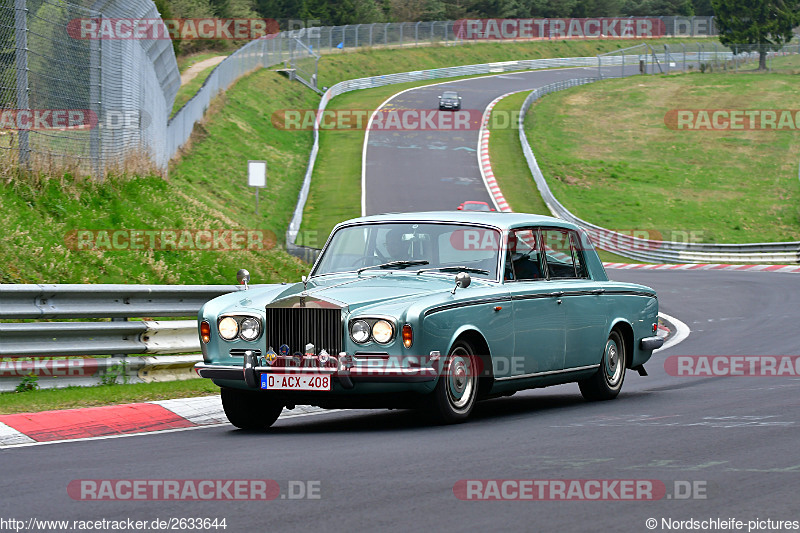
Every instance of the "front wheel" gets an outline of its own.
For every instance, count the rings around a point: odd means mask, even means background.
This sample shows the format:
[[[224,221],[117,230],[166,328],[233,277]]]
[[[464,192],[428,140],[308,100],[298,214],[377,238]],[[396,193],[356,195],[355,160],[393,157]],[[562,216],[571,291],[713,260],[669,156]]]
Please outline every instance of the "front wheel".
[[[283,406],[273,401],[267,394],[228,388],[221,388],[221,397],[224,411],[230,423],[241,429],[252,430],[262,430],[271,426],[277,419],[282,412]]]
[[[432,394],[433,396],[431,403],[433,414],[440,423],[449,424],[463,421],[468,418],[474,406],[477,393],[478,378],[477,380],[478,366],[474,351],[469,343],[462,340],[455,343],[451,349],[444,364],[444,370]]]
[[[624,343],[619,332],[615,330],[610,334],[605,346],[604,352],[598,372],[589,378],[579,382],[580,391],[585,399],[589,401],[597,401],[615,399],[620,392],[625,375],[627,359]]]

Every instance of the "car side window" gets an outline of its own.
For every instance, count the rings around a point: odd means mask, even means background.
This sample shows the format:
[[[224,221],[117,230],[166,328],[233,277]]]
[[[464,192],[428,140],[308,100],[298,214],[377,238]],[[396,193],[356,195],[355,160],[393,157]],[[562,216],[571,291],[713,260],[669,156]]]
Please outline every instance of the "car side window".
[[[537,229],[524,229],[509,232],[508,239],[508,247],[504,280],[515,281],[526,281],[543,279],[544,277],[541,261],[541,256]]]
[[[586,270],[581,251],[573,244],[578,242],[574,231],[562,229],[549,228],[541,231],[548,272],[551,279],[574,279],[586,277]]]
[[[589,278],[588,269],[585,263],[584,254],[588,240],[584,240],[577,232],[569,231],[570,235],[575,263],[577,278]]]

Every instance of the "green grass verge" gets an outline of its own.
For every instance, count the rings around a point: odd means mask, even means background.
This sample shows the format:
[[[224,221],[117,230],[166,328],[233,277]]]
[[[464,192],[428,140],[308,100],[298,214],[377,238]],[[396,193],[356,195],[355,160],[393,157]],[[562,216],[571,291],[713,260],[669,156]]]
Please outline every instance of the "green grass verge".
[[[192,379],[184,381],[109,385],[89,387],[71,387],[60,389],[43,389],[27,391],[18,393],[14,392],[0,393],[0,414],[11,414],[121,404],[181,398],[219,394],[219,388],[207,379]]]
[[[171,114],[171,117],[173,115],[194,96],[217,65],[214,65],[203,70],[188,82],[181,85],[176,95]]]
[[[284,252],[281,246],[265,250],[206,251],[115,250],[71,250],[67,237],[71,231],[114,229],[256,229],[275,236],[279,245],[294,208],[311,144],[311,132],[283,132],[271,126],[271,113],[279,109],[316,107],[318,98],[312,91],[300,91],[277,73],[261,70],[238,81],[229,92],[215,101],[206,121],[198,126],[184,157],[171,167],[168,180],[158,176],[112,177],[101,183],[81,178],[35,176],[6,179],[0,187],[0,200],[4,213],[0,220],[0,283],[137,283],[210,284],[233,283],[236,269],[247,266],[255,283],[297,280],[309,267]],[[247,159],[266,159],[269,166],[267,187],[260,192],[260,215],[254,213],[254,190],[247,186]]]
[[[798,131],[735,131],[677,130],[666,127],[664,117],[669,110],[683,109],[791,109],[800,96],[800,90],[793,76],[782,74],[693,74],[654,76],[609,80],[546,96],[534,105],[526,121],[526,131],[540,165],[555,196],[578,217],[611,229],[644,229],[658,231],[665,239],[725,243],[800,241],[800,185],[797,172],[800,149]]]
[[[516,118],[518,117],[520,108],[530,91],[525,91],[507,97],[498,102],[492,112],[490,128],[489,153],[493,172],[506,200],[513,211],[518,212],[547,215],[551,214],[539,193],[529,169],[520,144]],[[491,127],[493,123],[500,124],[500,116],[505,117],[513,117],[509,120],[503,120],[502,125],[507,123],[508,127]]]
[[[525,91],[504,98],[494,107],[490,121],[490,129],[489,152],[494,175],[503,194],[513,211],[552,216],[540,195],[529,169],[520,144],[517,123],[520,107],[530,91]],[[598,250],[601,260],[607,262],[637,263],[639,262],[602,250]],[[501,125],[510,127],[496,127]],[[507,117],[511,117],[510,123]]]

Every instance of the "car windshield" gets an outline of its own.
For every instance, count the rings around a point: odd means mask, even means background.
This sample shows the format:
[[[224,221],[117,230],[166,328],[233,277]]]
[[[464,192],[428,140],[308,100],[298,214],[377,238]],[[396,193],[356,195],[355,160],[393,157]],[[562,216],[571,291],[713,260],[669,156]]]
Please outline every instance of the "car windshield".
[[[496,279],[498,266],[500,232],[496,229],[467,225],[439,223],[376,223],[342,227],[336,231],[318,262],[312,277],[344,272],[368,271],[373,267],[378,271],[400,270],[394,265],[401,265],[404,272],[421,270],[434,272],[441,268],[458,267],[468,268],[475,278]]]
[[[447,99],[456,99],[459,97],[458,96],[457,92],[449,91],[447,91],[443,93],[442,98]]]

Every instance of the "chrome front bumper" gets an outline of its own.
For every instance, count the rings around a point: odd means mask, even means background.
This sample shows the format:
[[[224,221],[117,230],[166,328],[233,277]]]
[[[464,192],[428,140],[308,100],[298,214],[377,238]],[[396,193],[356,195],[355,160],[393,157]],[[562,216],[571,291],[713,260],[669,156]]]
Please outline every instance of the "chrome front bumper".
[[[405,382],[409,383],[431,381],[437,379],[439,374],[437,368],[427,367],[410,368],[392,367],[386,368],[354,365],[353,358],[340,353],[339,358],[331,356],[329,361],[334,364],[330,366],[310,366],[315,360],[315,356],[304,356],[302,364],[308,364],[308,366],[268,366],[258,365],[254,355],[245,355],[242,366],[230,365],[214,365],[203,362],[197,363],[194,368],[199,377],[222,380],[243,381],[251,388],[260,388],[260,374],[320,374],[329,375],[336,380],[345,389],[353,389],[354,382]]]

